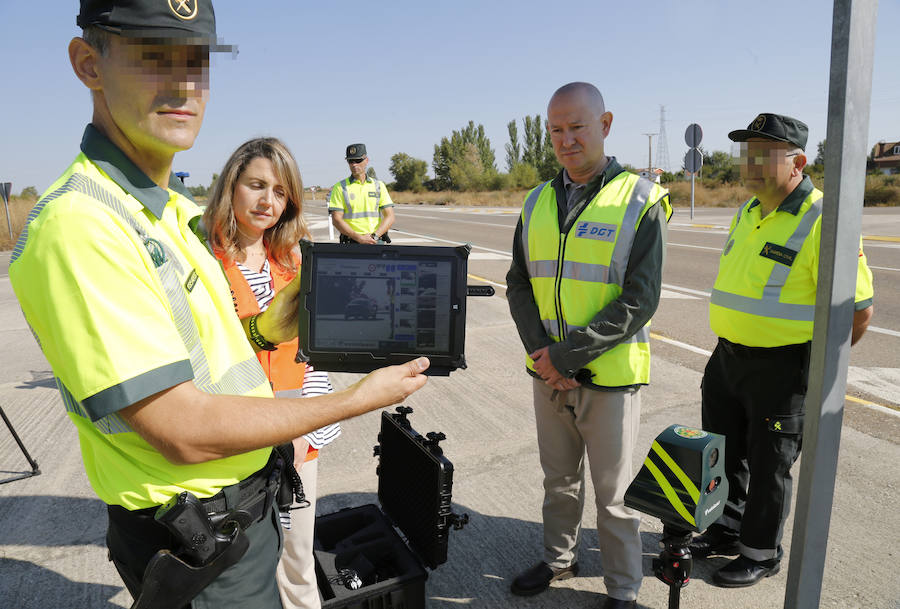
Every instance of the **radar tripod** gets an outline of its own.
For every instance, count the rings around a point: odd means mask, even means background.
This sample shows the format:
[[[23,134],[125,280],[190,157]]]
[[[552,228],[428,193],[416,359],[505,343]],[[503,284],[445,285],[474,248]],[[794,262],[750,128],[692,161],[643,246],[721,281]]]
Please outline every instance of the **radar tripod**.
[[[655,576],[669,586],[669,596],[668,609],[680,609],[680,593],[682,588],[688,585],[692,570],[692,559],[689,547],[693,532],[663,522],[663,538],[660,541],[661,550],[658,558],[653,559],[653,568]]]

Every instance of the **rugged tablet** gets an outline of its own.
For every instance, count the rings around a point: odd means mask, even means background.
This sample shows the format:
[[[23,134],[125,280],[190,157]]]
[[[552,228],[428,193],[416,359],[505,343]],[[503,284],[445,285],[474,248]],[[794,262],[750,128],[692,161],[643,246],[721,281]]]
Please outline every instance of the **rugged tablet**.
[[[422,355],[429,357],[431,364],[426,374],[446,375],[453,370],[466,367],[464,354],[467,264],[470,247],[374,245],[318,243],[302,240],[300,246],[302,259],[299,313],[299,346],[297,361],[310,361],[319,370],[348,372],[368,372],[383,366],[405,362]]]

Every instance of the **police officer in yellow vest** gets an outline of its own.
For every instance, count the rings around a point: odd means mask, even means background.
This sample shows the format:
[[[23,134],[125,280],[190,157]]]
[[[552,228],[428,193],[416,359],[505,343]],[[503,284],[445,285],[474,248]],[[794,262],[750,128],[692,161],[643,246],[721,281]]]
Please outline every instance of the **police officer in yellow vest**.
[[[642,577],[642,557],[638,514],[623,505],[623,495],[632,478],[631,461],[640,421],[640,386],[649,383],[650,357],[648,323],[659,301],[666,226],[671,210],[666,190],[623,169],[614,158],[606,156],[603,146],[613,119],[595,85],[575,81],[556,90],[549,103],[547,124],[555,153],[563,168],[555,178],[528,193],[514,237],[513,261],[507,277],[510,310],[527,354],[527,368],[532,377],[538,447],[544,476],[543,559],[514,579],[510,590],[518,596],[544,592],[551,582],[578,575],[577,551],[584,496],[584,453],[589,461],[596,498],[598,535],[608,595],[604,609],[634,608]]]
[[[374,244],[380,242],[389,243],[388,231],[394,221],[393,203],[383,182],[367,175],[367,169],[369,162],[365,145],[361,143],[347,145],[346,157],[351,173],[350,177],[339,182],[332,187],[328,207],[332,222],[340,234],[340,243],[353,243]]]
[[[209,51],[220,49],[211,1],[82,0],[77,22],[84,34],[68,43],[69,58],[77,78],[92,92],[93,114],[73,163],[38,201],[11,255],[9,277],[26,319],[53,370],[67,414],[77,429],[88,481],[107,506],[109,556],[139,607],[275,609],[281,607],[275,576],[281,545],[281,528],[273,499],[280,473],[272,448],[331,422],[393,403],[423,384],[427,360],[377,371],[341,395],[276,400],[254,352],[295,338],[298,280],[281,290],[266,312],[242,322],[235,315],[227,280],[206,246],[198,224],[201,212],[171,170],[175,152],[190,148],[199,130],[209,92]]]
[[[780,544],[791,498],[791,466],[799,455],[803,425],[803,404],[807,386],[809,352],[813,331],[823,195],[803,172],[808,130],[803,122],[780,114],[760,113],[747,128],[730,132],[728,138],[741,143],[741,176],[755,196],[742,205],[732,221],[710,301],[710,326],[720,339],[706,367],[702,383],[702,416],[704,429],[726,435],[725,468],[729,483],[729,499],[723,516],[691,545],[694,556],[740,555],[715,573],[713,582],[724,587],[746,587],[778,572],[783,553]],[[856,343],[864,333],[872,313],[873,279],[860,244],[851,343]]]

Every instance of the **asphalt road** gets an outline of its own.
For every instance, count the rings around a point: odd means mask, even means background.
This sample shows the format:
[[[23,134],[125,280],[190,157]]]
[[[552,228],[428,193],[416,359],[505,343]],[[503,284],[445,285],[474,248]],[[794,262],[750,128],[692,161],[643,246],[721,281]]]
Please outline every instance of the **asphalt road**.
[[[416,411],[409,418],[418,432],[441,431],[447,435],[441,446],[454,464],[453,511],[470,515],[469,525],[450,534],[449,562],[430,573],[425,592],[429,609],[598,607],[603,597],[602,560],[595,540],[593,494],[588,488],[580,554],[581,574],[536,597],[524,599],[509,595],[509,580],[540,557],[541,479],[535,444],[530,381],[523,371],[522,349],[502,294],[516,209],[465,209],[404,205],[397,208],[395,244],[470,242],[473,246],[469,269],[474,284],[484,280],[498,285],[497,297],[469,299],[465,350],[469,366],[446,377],[435,377],[406,403]],[[43,474],[0,486],[0,608],[113,608],[130,606],[130,598],[105,555],[105,510],[85,480],[76,434],[60,403],[50,371],[20,313],[6,274],[6,257],[0,253],[0,404]],[[853,351],[820,607],[900,609],[900,582],[896,575],[899,514],[896,508],[900,478],[900,400],[899,393],[900,312],[897,308],[900,210],[865,210],[863,233],[893,240],[865,240],[865,247],[876,278],[874,326]],[[636,472],[655,436],[672,423],[699,426],[699,385],[706,354],[715,342],[707,327],[706,296],[715,274],[715,263],[731,211],[699,209],[692,223],[686,210],[678,210],[670,225],[664,296],[652,326],[652,384],[642,391],[641,452],[632,456]],[[378,430],[378,412],[345,423],[342,437],[321,452],[318,513],[323,514],[345,507],[377,502],[377,480],[372,450]],[[696,562],[691,584],[682,592],[682,608],[727,606],[734,609],[782,607],[789,568],[749,589],[725,590],[711,585],[711,574],[725,559]],[[641,608],[666,608],[668,589],[652,575],[651,560],[658,552],[660,521],[645,516],[642,520],[645,577],[639,599]],[[0,482],[29,468],[10,434],[0,425]],[[308,216],[316,239],[328,239],[323,201],[310,203]],[[356,375],[332,373],[332,380],[339,389],[355,381]],[[793,523],[788,521],[784,544],[789,556]]]

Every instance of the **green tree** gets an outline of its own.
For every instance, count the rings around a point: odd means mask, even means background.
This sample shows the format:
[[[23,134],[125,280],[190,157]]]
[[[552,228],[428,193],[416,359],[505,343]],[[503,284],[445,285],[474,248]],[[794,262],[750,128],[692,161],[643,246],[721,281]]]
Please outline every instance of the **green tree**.
[[[735,164],[732,156],[727,152],[719,151],[708,152],[700,148],[702,153],[703,165],[702,169],[704,178],[721,183],[733,183],[739,181],[739,172]]]
[[[469,190],[472,184],[488,182],[487,177],[496,175],[495,156],[489,140],[485,134],[483,125],[475,125],[473,121],[469,121],[468,125],[459,131],[453,131],[450,138],[445,137],[435,146],[432,164],[435,176],[435,183],[439,190]],[[475,173],[471,176],[463,178],[463,171]],[[455,165],[458,166],[456,171],[452,170]]]
[[[395,179],[395,183],[394,188],[399,191],[404,191],[421,192],[425,187],[424,183],[426,178],[427,170],[427,162],[423,160],[417,159],[405,153],[400,152],[395,154],[391,157],[391,164],[389,170]]]
[[[192,186],[188,187],[188,190],[192,196],[197,197],[202,197],[207,196],[208,192],[207,187],[200,185],[196,186]]]
[[[539,114],[533,117],[527,115],[524,119],[524,149],[522,153],[522,162],[530,165],[536,168],[540,168],[543,157],[543,146],[542,127]]]
[[[507,171],[511,172],[520,162],[520,156],[521,152],[516,122],[517,121],[513,120],[507,124],[510,142],[505,145],[506,153],[506,157]]]
[[[21,191],[20,196],[21,198],[37,200],[39,198],[39,194],[37,190],[34,186],[28,186]]]
[[[509,187],[519,189],[532,188],[538,184],[541,180],[537,169],[530,165],[525,163],[520,163],[509,171],[508,177],[509,179]]]
[[[821,140],[817,145],[817,154],[812,164],[818,166],[824,166],[825,158],[825,150],[826,140]]]
[[[542,147],[541,154],[540,164],[538,168],[539,175],[541,180],[550,180],[560,171],[561,167],[556,157],[553,147],[549,131],[545,131],[544,142]]]

